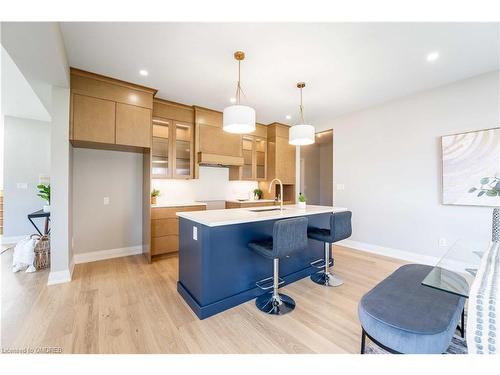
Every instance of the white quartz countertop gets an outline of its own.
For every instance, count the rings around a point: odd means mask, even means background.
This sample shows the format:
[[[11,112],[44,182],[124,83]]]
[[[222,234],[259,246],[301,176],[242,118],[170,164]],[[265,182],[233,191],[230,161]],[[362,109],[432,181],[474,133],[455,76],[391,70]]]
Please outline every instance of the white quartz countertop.
[[[205,206],[208,204],[201,202],[191,201],[187,201],[181,202],[183,201],[179,202],[166,202],[155,204],[156,205],[151,205],[151,208],[163,208],[174,207],[193,206]]]
[[[226,200],[226,202],[236,203],[243,204],[263,203],[270,202],[275,202],[275,200],[269,199],[262,199],[258,200]]]
[[[327,206],[306,205],[306,209],[299,209],[297,205],[284,205],[282,213],[279,209],[279,206],[268,206],[253,208],[243,208],[231,209],[211,210],[191,212],[178,212],[177,216],[183,218],[211,227],[262,221],[280,219],[326,213],[346,211],[346,208]],[[269,211],[270,208],[278,208],[277,210]]]

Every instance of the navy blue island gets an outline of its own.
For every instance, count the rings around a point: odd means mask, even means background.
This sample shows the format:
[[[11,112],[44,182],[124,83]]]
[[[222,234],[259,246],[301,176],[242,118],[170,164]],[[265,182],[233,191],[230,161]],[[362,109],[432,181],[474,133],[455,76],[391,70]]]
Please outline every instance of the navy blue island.
[[[272,236],[274,222],[281,219],[303,216],[307,217],[311,226],[328,228],[330,213],[347,210],[342,208],[308,205],[306,209],[300,209],[295,205],[284,205],[282,212],[279,207],[268,207],[229,209],[188,212],[179,212],[179,276],[177,290],[198,317],[203,319],[255,298],[264,293],[255,283],[260,280],[270,277],[273,273],[273,262],[258,255],[247,247],[249,242],[265,239]],[[317,272],[317,268],[311,267],[310,262],[323,258],[324,248],[322,243],[309,239],[307,249],[293,254],[288,258],[282,259],[280,263],[280,277],[284,280],[286,285]]]

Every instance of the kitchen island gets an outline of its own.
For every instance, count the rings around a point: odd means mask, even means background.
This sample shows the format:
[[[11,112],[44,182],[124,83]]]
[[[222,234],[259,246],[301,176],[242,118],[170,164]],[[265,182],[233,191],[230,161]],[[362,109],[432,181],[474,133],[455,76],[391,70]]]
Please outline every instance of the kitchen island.
[[[257,297],[265,292],[254,285],[257,281],[273,276],[273,262],[255,253],[247,247],[248,243],[272,237],[274,221],[294,217],[308,217],[310,226],[328,228],[330,213],[344,211],[344,208],[308,205],[306,209],[300,209],[295,205],[286,205],[281,212],[280,207],[268,207],[229,209],[177,213],[179,220],[179,279],[177,285],[177,290],[198,317],[203,319]],[[317,272],[317,268],[311,267],[310,263],[325,256],[323,244],[317,241],[308,240],[308,248],[280,261],[280,277],[284,280],[286,285]]]

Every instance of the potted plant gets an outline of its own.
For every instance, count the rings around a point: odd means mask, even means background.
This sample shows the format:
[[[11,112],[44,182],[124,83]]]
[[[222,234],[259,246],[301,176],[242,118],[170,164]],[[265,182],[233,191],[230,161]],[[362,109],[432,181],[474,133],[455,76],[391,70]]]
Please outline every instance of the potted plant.
[[[301,209],[305,209],[306,207],[306,200],[305,196],[301,193],[299,193],[298,200],[298,207]]]
[[[151,193],[151,204],[153,205],[157,204],[157,198],[160,194],[160,191],[156,189],[153,189]]]
[[[254,199],[257,200],[262,199],[262,197],[263,193],[261,189],[257,188],[253,190],[254,195]]]
[[[41,184],[37,185],[38,192],[37,196],[41,197],[43,199],[47,202],[47,203],[48,204],[43,206],[43,211],[47,213],[50,212],[50,184],[48,185]]]

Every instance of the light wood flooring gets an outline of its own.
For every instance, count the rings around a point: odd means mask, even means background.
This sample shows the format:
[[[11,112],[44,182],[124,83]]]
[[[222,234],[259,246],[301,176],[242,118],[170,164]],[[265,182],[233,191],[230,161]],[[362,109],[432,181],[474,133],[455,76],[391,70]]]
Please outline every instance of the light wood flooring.
[[[198,320],[176,291],[178,260],[176,256],[157,260],[148,265],[141,255],[76,265],[72,283],[46,286],[48,272],[44,271],[31,274],[11,272],[12,249],[1,254],[2,265],[1,348],[20,348],[61,347],[63,353],[359,353],[361,331],[357,317],[357,305],[362,295],[401,265],[400,261],[351,250],[347,248],[335,247],[336,271],[346,281],[342,287],[325,288],[312,283],[308,277],[281,289],[296,300],[297,308],[286,316],[269,316],[259,311],[251,301],[204,320]]]

